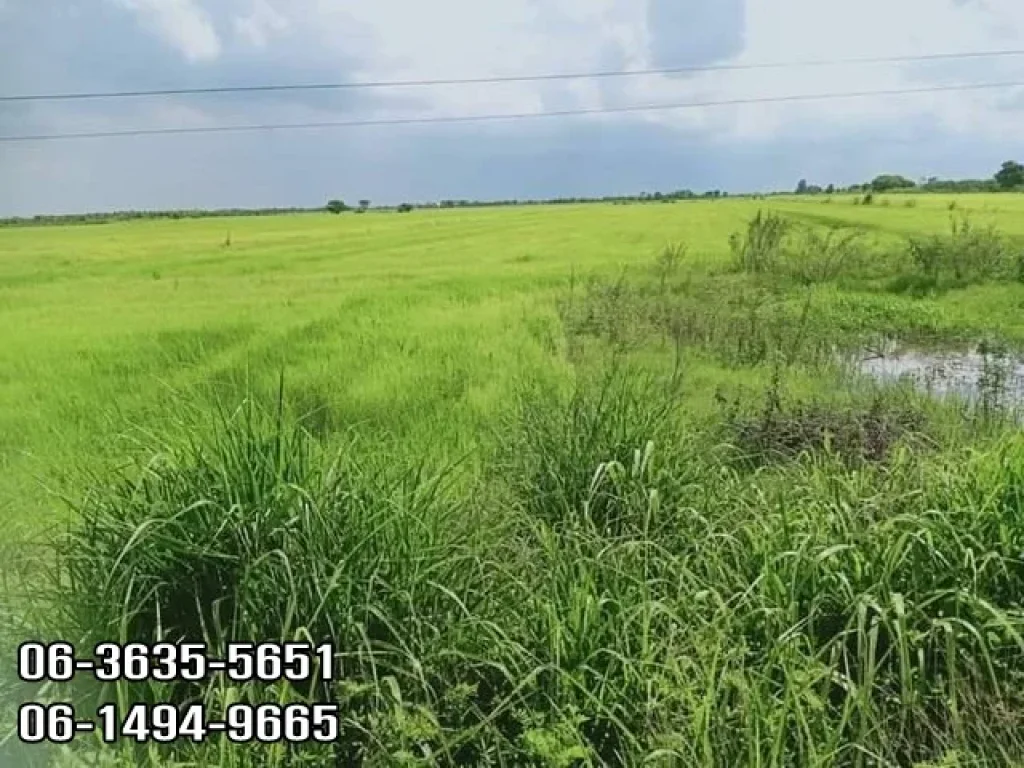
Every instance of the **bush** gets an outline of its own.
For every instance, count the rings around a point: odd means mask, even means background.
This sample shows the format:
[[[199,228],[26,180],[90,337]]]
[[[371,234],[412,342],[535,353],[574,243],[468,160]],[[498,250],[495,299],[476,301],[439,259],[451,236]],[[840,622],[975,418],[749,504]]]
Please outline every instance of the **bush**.
[[[911,239],[909,246],[909,255],[922,276],[937,284],[947,281],[960,285],[1000,278],[1016,278],[1018,270],[1016,257],[1003,235],[993,226],[979,228],[972,225],[967,216],[958,219],[951,219],[950,235]]]

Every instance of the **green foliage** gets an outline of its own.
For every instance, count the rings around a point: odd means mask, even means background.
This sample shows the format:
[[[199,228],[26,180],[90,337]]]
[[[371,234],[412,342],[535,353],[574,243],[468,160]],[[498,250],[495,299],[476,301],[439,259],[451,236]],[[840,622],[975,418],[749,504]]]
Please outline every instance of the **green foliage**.
[[[235,246],[224,248],[225,222],[192,220],[0,231],[0,317],[7,332],[0,354],[0,504],[7,526],[0,649],[9,655],[24,636],[79,638],[334,639],[343,676],[333,686],[233,685],[219,678],[199,686],[120,685],[97,691],[81,678],[72,691],[86,709],[99,697],[152,700],[339,701],[347,720],[338,746],[236,748],[225,742],[134,750],[80,743],[63,764],[183,766],[486,765],[1010,765],[1021,758],[1024,443],[1004,412],[1016,350],[1024,340],[1018,283],[1021,197],[960,197],[961,208],[988,209],[1011,258],[982,285],[913,299],[884,290],[897,276],[928,283],[905,243],[942,231],[949,198],[916,195],[917,209],[813,205],[794,199],[694,201],[685,205],[449,211],[404,216],[253,218],[229,222]],[[990,334],[1005,345],[987,347],[979,403],[970,411],[850,380],[837,360],[884,337],[940,343]],[[748,224],[758,211],[785,219],[785,236],[740,269],[727,235],[741,226],[740,249],[766,240]],[[59,534],[60,558],[25,542],[12,520],[47,542],[47,523]],[[36,476],[75,500],[75,513],[60,516]],[[984,251],[985,229],[958,225],[953,239]],[[0,691],[9,703],[24,691],[0,664]],[[274,400],[280,367],[288,368],[288,396]],[[85,462],[87,480],[67,471]]]
[[[1007,161],[1002,164],[1000,169],[995,175],[995,180],[999,187],[1004,190],[1009,190],[1024,187],[1024,165],[1014,161]]]
[[[881,175],[872,180],[870,187],[875,192],[883,192],[913,188],[917,186],[914,181],[898,175]]]
[[[83,638],[246,640],[330,638],[337,644],[342,679],[320,694],[341,702],[345,720],[341,742],[330,751],[306,750],[308,764],[388,765],[514,763],[633,765],[658,756],[685,764],[834,764],[836,752],[868,751],[893,764],[938,759],[953,749],[981,755],[1022,754],[1016,722],[1007,711],[1019,711],[1023,621],[1015,606],[1024,583],[1021,557],[1024,443],[1010,438],[987,454],[914,452],[896,441],[854,470],[832,455],[829,440],[811,444],[793,464],[754,473],[722,463],[730,450],[680,417],[675,385],[622,368],[583,382],[568,396],[524,389],[520,416],[507,424],[508,455],[487,477],[487,496],[449,486],[399,462],[367,472],[352,446],[334,458],[274,414],[261,415],[250,406],[225,417],[209,442],[172,442],[134,473],[96,483],[62,547],[56,602],[66,609],[62,630]],[[303,700],[305,690],[251,685],[228,691],[215,684],[186,694],[208,700]],[[173,755],[194,765],[221,765],[218,748],[180,744]],[[271,750],[255,749],[239,765],[285,765]],[[124,685],[123,698],[169,697],[168,690]]]
[[[341,200],[334,199],[329,201],[326,206],[327,211],[333,214],[339,214],[349,209],[347,205]]]
[[[864,263],[866,256],[863,232],[852,228],[832,227],[823,231],[816,228],[804,228],[800,231],[798,240],[787,252],[785,258],[785,270],[803,285],[834,281],[842,274],[857,270]]]
[[[978,227],[973,225],[968,216],[951,219],[949,236],[933,236],[929,238],[911,238],[909,245],[910,256],[922,276],[938,285],[951,282],[955,286],[1001,278],[1013,278],[1017,276],[1019,258],[1005,238],[993,225]]]
[[[766,273],[777,267],[782,255],[786,237],[789,231],[789,224],[783,217],[771,212],[760,211],[748,222],[745,233],[734,233],[730,238],[729,243],[735,267],[741,271],[753,274]]]

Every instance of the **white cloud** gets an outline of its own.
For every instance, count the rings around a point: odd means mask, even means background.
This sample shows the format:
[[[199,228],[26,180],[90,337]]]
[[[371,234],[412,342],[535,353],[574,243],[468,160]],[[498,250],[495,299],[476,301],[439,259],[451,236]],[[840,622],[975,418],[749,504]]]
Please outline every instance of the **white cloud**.
[[[428,4],[392,0],[112,0],[139,13],[149,25],[193,62],[217,58],[222,48],[209,13],[241,8],[243,12],[228,17],[238,38],[272,56],[282,36],[316,54],[328,71],[336,60],[340,79],[419,80],[666,66],[673,29],[651,29],[653,4],[676,0],[438,0]],[[389,93],[418,99],[419,106],[399,114],[383,100],[365,117],[463,115],[732,100],[780,96],[905,89],[955,83],[1024,80],[1024,57],[953,62],[930,66],[898,64],[824,66],[701,73],[684,77],[653,77],[415,88]],[[1024,35],[1024,2],[1007,0],[746,0],[740,53],[727,63],[744,65],[801,60],[828,60],[1012,48]],[[923,121],[953,132],[995,136],[1010,130],[1024,115],[1015,91],[985,91],[781,103],[695,109],[593,118],[608,121],[645,121],[712,136],[721,141],[769,141],[781,136],[814,134],[849,135],[865,130],[894,130]],[[734,16],[694,13],[680,42],[700,38],[701,25],[738,24]],[[679,61],[688,61],[691,51],[679,50]],[[707,34],[724,36],[721,27]]]
[[[145,25],[174,47],[191,63],[216,59],[221,53],[221,43],[210,16],[204,8],[194,0],[114,0],[117,4],[138,14]]]
[[[652,68],[652,33],[646,3],[633,0],[440,0],[427,4],[395,0],[293,0],[287,13],[308,18],[326,43],[340,51],[350,51],[353,23],[368,31],[362,77],[408,79],[493,76],[615,68]],[[1016,0],[969,2],[958,0],[862,0],[747,0],[743,51],[730,62],[740,64],[996,50],[1024,37],[1024,4]],[[903,89],[939,84],[1024,79],[1023,58],[949,63],[939,69],[901,64],[816,67],[704,73],[683,78],[651,77],[616,80],[466,86],[414,91],[426,101],[425,114],[465,114],[739,99],[806,94]],[[820,130],[838,134],[905,125],[910,121],[931,121],[949,130],[994,135],[1005,131],[1022,117],[1019,111],[998,107],[1008,93],[994,91],[771,104],[692,110],[613,118],[617,120],[646,120],[713,135],[722,140],[769,140],[782,135]],[[609,68],[608,51],[615,52],[615,63]],[[694,25],[705,19],[695,14]]]
[[[235,18],[235,32],[252,45],[260,48],[264,47],[277,35],[286,31],[291,26],[288,19],[266,0],[254,0],[251,8],[247,14]]]
[[[984,5],[946,0],[861,0],[856,4],[810,0],[748,0],[747,48],[735,63],[842,59],[995,50],[1007,47],[1002,33],[1009,31],[1018,41],[1024,33],[1024,8],[1015,0],[992,0]],[[904,125],[913,120],[928,120],[954,131],[1003,132],[1008,126],[1008,113],[996,107],[1006,92],[991,91],[870,98],[764,105],[720,112],[711,122],[729,138],[769,138],[813,125],[830,132],[854,133],[862,129]],[[896,64],[849,65],[705,75],[695,81],[723,98],[771,95],[891,90],[975,82],[1024,80],[1024,57],[1015,59],[947,62],[940,66]]]
[[[723,45],[702,52],[713,63],[753,64],[1018,48],[1024,38],[1024,3],[1021,0],[729,0],[730,14],[649,14],[652,2],[697,8],[720,0],[103,0],[140,27],[127,33],[105,13],[68,18],[69,0],[0,0],[0,50],[16,53],[14,91],[95,90],[155,86],[346,80],[420,80],[648,68],[672,65],[676,46],[684,48],[707,29]],[[50,205],[133,204],[133,193],[148,205],[176,204],[193,192],[205,196],[212,167],[224,186],[202,198],[228,205],[252,199],[243,179],[262,174],[282,204],[306,198],[309,177],[321,174],[323,195],[335,193],[336,177],[365,195],[503,196],[701,185],[791,184],[790,176],[817,174],[834,180],[870,177],[876,170],[943,174],[987,174],[1005,157],[1021,156],[1024,89],[695,109],[489,125],[410,127],[383,131],[203,135],[2,147],[1,166],[25,155],[53,170],[40,178],[28,164],[0,178],[0,209],[29,210]],[[531,112],[904,88],[964,82],[1024,80],[1024,57],[930,63],[763,69],[705,74],[212,99],[184,98],[40,105],[2,115],[10,134]],[[117,182],[78,174],[82,154],[117,162],[125,174]],[[152,43],[157,38],[181,55],[169,57]],[[692,63],[695,50],[679,50],[679,63]],[[138,176],[140,158],[157,171]],[[132,71],[108,63],[131,57]],[[77,193],[61,182],[61,163]],[[314,146],[301,169],[295,159]]]

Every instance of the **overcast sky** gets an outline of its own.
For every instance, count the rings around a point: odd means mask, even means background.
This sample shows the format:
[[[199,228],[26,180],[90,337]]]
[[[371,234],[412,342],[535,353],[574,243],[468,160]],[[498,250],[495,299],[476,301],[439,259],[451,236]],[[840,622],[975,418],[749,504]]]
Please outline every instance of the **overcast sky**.
[[[147,208],[319,205],[330,197],[386,203],[454,198],[521,198],[718,188],[734,191],[791,188],[801,176],[815,183],[851,183],[886,171],[918,176],[990,176],[1004,159],[1024,159],[1024,88],[995,91],[745,106],[510,122],[103,139],[39,143],[0,143],[0,215]],[[1024,1],[1013,0],[432,0],[0,0],[0,95],[304,82],[461,78],[577,71],[777,62],[1024,48]],[[530,112],[849,91],[913,88],[942,84],[1024,80],[1024,57],[936,63],[813,67],[606,80],[283,94],[197,96],[142,100],[0,104],[0,135],[150,128]]]

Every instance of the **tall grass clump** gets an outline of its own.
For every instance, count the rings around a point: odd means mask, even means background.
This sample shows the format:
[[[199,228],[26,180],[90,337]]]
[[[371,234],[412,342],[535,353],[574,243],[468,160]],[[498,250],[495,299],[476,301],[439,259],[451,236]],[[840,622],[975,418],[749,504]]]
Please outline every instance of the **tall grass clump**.
[[[948,285],[957,286],[997,279],[1015,279],[1019,277],[1020,257],[1016,254],[1003,234],[993,225],[978,227],[966,216],[951,219],[949,235],[911,239],[908,247],[910,256],[920,275],[936,286]]]
[[[813,228],[804,228],[796,245],[787,252],[785,259],[785,268],[795,280],[803,285],[808,285],[827,282],[835,280],[845,273],[857,270],[866,260],[866,256],[862,232],[852,228],[832,227],[824,231]]]
[[[1009,440],[990,453],[933,454],[919,451],[881,426],[886,448],[851,464],[824,440],[813,443],[785,465],[729,468],[719,449],[693,426],[673,419],[671,428],[640,430],[624,441],[604,440],[604,460],[591,472],[563,472],[586,459],[562,429],[547,427],[581,408],[571,402],[546,408],[547,419],[528,418],[515,451],[536,458],[507,472],[522,477],[509,505],[525,523],[509,568],[521,582],[524,643],[545,670],[537,679],[552,707],[534,712],[540,733],[565,754],[588,755],[592,764],[619,765],[651,760],[683,765],[909,765],[960,753],[966,761],[1003,764],[1024,754],[1017,729],[1024,704],[1017,681],[1024,658],[1024,619],[1018,590],[1024,589],[1024,462],[1024,443]],[[545,474],[558,474],[563,483],[545,488]],[[641,442],[643,434],[658,434],[661,442]],[[836,423],[858,429],[858,423],[840,418]],[[867,414],[871,426],[885,418]]]
[[[589,515],[606,528],[617,528],[623,521],[613,499],[602,492],[595,474],[606,461],[631,466],[636,452],[651,442],[669,438],[679,414],[681,383],[677,373],[668,380],[620,361],[609,371],[594,375],[582,372],[568,397],[549,388],[543,391],[534,386],[522,388],[516,407],[502,431],[503,448],[499,462],[500,472],[529,515],[555,524],[579,513],[585,506]]]
[[[680,383],[624,366],[585,374],[567,392],[526,386],[497,437],[505,442],[477,490],[399,464],[377,461],[355,442],[336,455],[274,413],[249,405],[221,415],[209,436],[172,441],[139,467],[93,485],[60,549],[58,599],[65,637],[96,640],[225,642],[308,639],[335,642],[341,679],[322,687],[230,686],[220,680],[196,689],[105,691],[105,697],[225,700],[327,699],[341,703],[346,725],[336,745],[257,750],[179,745],[174,757],[190,765],[272,766],[395,765],[911,765],[956,754],[993,765],[1024,757],[1020,728],[1024,704],[1024,441],[1009,437],[985,451],[921,452],[898,440],[869,461],[850,463],[817,442],[785,463],[737,466],[711,431],[679,412]]]
[[[789,222],[782,216],[769,212],[759,211],[748,223],[745,232],[732,234],[729,242],[734,264],[739,271],[755,274],[766,273],[776,268],[782,256],[786,237],[789,231]]]
[[[355,444],[332,456],[307,433],[249,401],[236,411],[221,413],[208,437],[184,437],[158,447],[144,463],[97,483],[76,507],[76,521],[59,545],[60,633],[87,646],[99,641],[205,643],[215,653],[230,641],[334,643],[341,680],[325,687],[285,689],[211,682],[206,688],[135,688],[104,691],[106,698],[225,701],[315,697],[341,701],[345,719],[342,741],[326,751],[322,764],[379,759],[407,750],[445,753],[468,722],[483,730],[502,687],[500,672],[478,661],[500,641],[486,617],[506,599],[499,584],[491,583],[482,564],[485,540],[502,528],[467,512],[467,501],[449,494],[445,477],[355,454]]]

